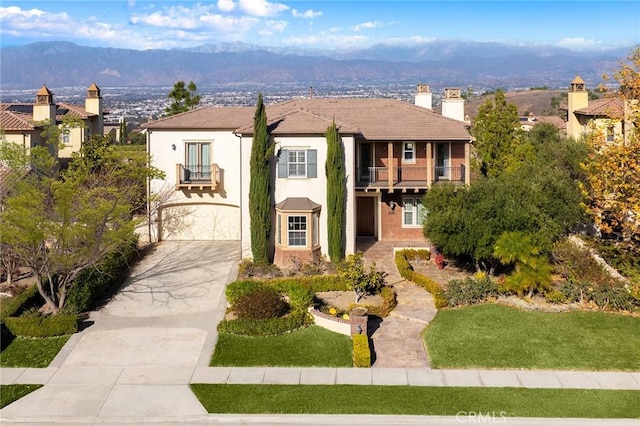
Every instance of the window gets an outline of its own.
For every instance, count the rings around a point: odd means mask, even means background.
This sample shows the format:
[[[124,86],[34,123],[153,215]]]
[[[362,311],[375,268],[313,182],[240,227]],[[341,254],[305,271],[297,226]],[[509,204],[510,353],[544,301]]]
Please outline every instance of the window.
[[[306,177],[306,150],[288,150],[288,177]]]
[[[277,244],[281,245],[282,243],[282,225],[281,223],[282,219],[282,215],[278,213],[277,215],[276,224],[276,240]]]
[[[403,145],[403,162],[406,163],[414,163],[415,161],[415,144],[412,142],[404,142]]]
[[[211,180],[210,142],[187,142],[185,145],[185,170],[187,173],[187,180],[191,181],[204,180]]]
[[[608,126],[607,128],[606,137],[606,141],[609,142],[613,142],[615,139],[614,126]]]
[[[423,208],[421,202],[421,198],[403,198],[403,227],[420,227],[422,224],[422,218],[424,213]]]
[[[71,145],[71,141],[70,134],[68,133],[62,133],[60,136],[61,143],[65,145],[65,146],[69,146]]]
[[[288,216],[288,246],[291,247],[299,246],[306,247],[307,243],[307,216]]]
[[[281,178],[317,178],[317,150],[305,149],[282,149],[280,152],[278,162],[278,177]]]

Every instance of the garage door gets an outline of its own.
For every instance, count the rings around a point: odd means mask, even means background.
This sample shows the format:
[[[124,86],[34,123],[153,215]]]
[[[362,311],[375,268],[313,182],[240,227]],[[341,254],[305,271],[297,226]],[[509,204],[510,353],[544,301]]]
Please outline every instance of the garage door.
[[[177,205],[165,207],[161,212],[160,240],[240,240],[240,210],[237,206],[202,204],[190,204],[188,205]]]

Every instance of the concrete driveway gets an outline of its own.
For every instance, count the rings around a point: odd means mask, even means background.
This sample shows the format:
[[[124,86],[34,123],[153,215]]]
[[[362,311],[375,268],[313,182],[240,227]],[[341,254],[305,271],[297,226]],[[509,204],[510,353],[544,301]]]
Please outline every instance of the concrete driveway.
[[[207,366],[217,338],[216,325],[223,318],[226,307],[224,286],[235,279],[240,255],[240,242],[162,242],[157,244],[136,267],[114,299],[99,311],[91,313],[89,326],[80,333],[74,335],[49,368],[37,371],[45,387],[0,410],[0,417],[5,421],[48,423],[112,421],[119,423],[147,417],[162,418],[170,421],[203,416],[207,413],[190,391],[188,385],[195,369]]]

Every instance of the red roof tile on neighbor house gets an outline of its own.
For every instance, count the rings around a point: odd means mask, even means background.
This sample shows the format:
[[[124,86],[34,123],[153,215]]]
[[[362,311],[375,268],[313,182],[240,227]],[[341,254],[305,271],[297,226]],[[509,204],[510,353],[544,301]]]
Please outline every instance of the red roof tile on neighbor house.
[[[3,130],[12,131],[31,131],[35,128],[31,121],[31,117],[25,114],[16,113],[12,111],[2,110],[0,112],[0,126]]]
[[[588,116],[598,116],[619,119],[623,117],[624,106],[622,98],[617,97],[607,98],[597,99],[589,102],[589,106],[585,108],[576,111],[573,113]]]

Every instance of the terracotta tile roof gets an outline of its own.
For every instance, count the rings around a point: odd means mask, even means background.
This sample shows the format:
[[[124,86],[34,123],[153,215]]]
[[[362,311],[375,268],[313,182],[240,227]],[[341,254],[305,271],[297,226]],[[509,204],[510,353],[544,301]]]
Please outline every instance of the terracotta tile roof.
[[[444,117],[424,108],[392,99],[317,99],[297,99],[272,106],[271,109],[289,108],[295,106],[324,115],[357,127],[362,135],[369,140],[469,140],[470,138],[466,123]]]
[[[6,131],[31,131],[35,128],[32,123],[32,116],[7,110],[0,110],[0,128]]]
[[[143,124],[142,127],[153,130],[156,129],[208,129],[233,130],[253,122],[253,118],[255,111],[255,107],[235,107],[231,108],[219,107],[204,107],[198,109],[167,117]]]
[[[318,99],[297,99],[266,107],[268,119],[274,134],[323,134],[334,118],[342,133],[362,134],[368,140],[469,140],[468,124],[439,115],[427,109],[392,99]],[[253,116],[255,109],[251,107],[243,108],[203,108],[154,121],[142,126],[149,129],[230,129],[245,134],[251,134],[253,130]]]
[[[84,107],[76,105],[65,103],[56,103],[56,120],[62,120],[62,117],[67,116],[76,117],[82,119],[86,119],[91,116],[95,116],[97,114],[88,113]]]
[[[566,123],[561,117],[557,116],[537,116],[536,118],[538,119],[538,123],[548,123],[552,124],[561,130],[566,130]]]
[[[269,128],[269,132],[274,135],[295,134],[324,134],[333,121],[333,117],[328,116],[299,107],[290,109],[274,117],[270,117],[271,108],[267,107],[267,123]],[[351,124],[336,120],[336,126],[340,134],[360,134],[358,127]],[[253,134],[253,122],[236,130],[237,133],[249,135]],[[276,113],[282,109],[275,109]]]
[[[624,106],[622,98],[617,97],[612,97],[608,98],[603,98],[590,101],[588,107],[573,112],[576,114],[590,116],[598,116],[619,119],[623,117]]]

